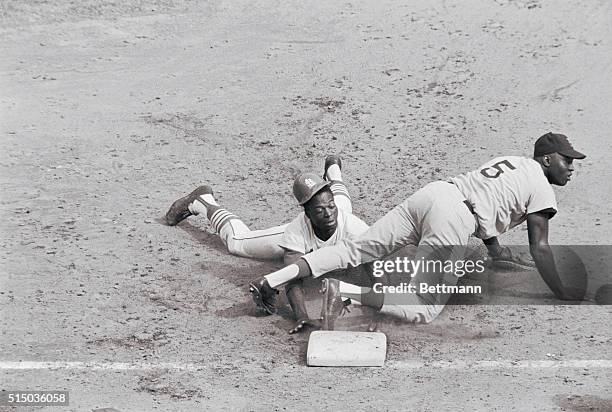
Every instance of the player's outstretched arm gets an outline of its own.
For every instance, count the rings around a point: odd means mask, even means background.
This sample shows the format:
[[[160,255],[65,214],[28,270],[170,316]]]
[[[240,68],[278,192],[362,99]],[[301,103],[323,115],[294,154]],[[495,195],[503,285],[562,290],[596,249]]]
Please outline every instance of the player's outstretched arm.
[[[294,313],[296,321],[293,327],[289,330],[289,334],[293,334],[302,331],[307,326],[320,327],[320,321],[317,319],[310,319],[307,311],[303,289],[303,283],[302,279],[297,279],[285,285],[285,292],[289,303]],[[285,249],[284,256],[284,262],[286,266],[294,263],[304,254],[297,251]]]
[[[304,255],[304,254],[297,251],[286,249],[285,248],[283,257],[284,261],[284,265],[287,266],[291,264],[296,263],[297,260]]]
[[[579,300],[582,298],[570,288],[564,288],[556,267],[552,251],[548,242],[549,220],[549,215],[545,212],[530,213],[527,217],[527,221],[530,251],[541,277],[558,298],[564,300]]]

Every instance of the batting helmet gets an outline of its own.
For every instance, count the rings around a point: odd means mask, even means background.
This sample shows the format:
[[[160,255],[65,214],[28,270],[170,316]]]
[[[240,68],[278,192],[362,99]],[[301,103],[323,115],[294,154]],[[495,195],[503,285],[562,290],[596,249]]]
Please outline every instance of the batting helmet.
[[[313,173],[301,173],[295,180],[293,186],[293,193],[299,204],[299,205],[303,205],[309,201],[312,197],[322,189],[329,186],[330,182],[325,181],[319,176]]]

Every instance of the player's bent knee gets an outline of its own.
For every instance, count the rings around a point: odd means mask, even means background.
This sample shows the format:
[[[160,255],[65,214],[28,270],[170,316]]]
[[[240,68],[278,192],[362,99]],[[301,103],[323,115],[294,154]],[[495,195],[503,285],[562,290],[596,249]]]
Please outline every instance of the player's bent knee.
[[[229,253],[233,255],[242,257],[251,258],[257,258],[260,256],[253,256],[245,251],[245,246],[242,239],[231,238],[226,241],[226,247]]]
[[[233,239],[229,239],[226,244],[227,249],[229,253],[235,255],[239,255],[240,253],[240,249],[238,246],[238,242],[237,242]]]
[[[422,323],[427,324],[431,323],[432,322],[439,316],[442,311],[444,307],[444,305],[426,305],[425,307],[426,309],[423,315],[423,319]]]
[[[420,322],[417,323],[428,324],[429,324],[434,320],[437,318],[437,314],[432,316],[432,315],[427,314],[429,315],[424,315],[420,316]]]
[[[428,324],[434,321],[442,311],[444,305],[384,305],[380,312],[400,319],[408,323]]]

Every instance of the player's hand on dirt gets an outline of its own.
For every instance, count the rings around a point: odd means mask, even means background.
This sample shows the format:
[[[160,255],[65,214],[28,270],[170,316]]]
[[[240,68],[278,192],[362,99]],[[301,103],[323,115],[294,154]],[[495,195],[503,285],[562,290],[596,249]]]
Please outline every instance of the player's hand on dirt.
[[[379,325],[383,316],[380,312],[380,310],[374,310],[372,313],[372,317],[370,321],[366,330],[368,332],[377,332],[379,328]]]
[[[301,332],[307,326],[315,328],[321,328],[322,323],[320,319],[316,319],[307,318],[303,319],[298,319],[295,324],[293,328],[289,330],[288,334],[293,334]]]
[[[499,249],[499,253],[494,256],[491,256],[491,264],[494,269],[503,270],[527,270],[536,268],[535,263],[529,254],[526,253],[514,252],[508,247],[503,247]]]
[[[367,332],[374,332],[378,331],[379,324],[379,320],[377,318],[372,320],[371,320],[367,328]]]

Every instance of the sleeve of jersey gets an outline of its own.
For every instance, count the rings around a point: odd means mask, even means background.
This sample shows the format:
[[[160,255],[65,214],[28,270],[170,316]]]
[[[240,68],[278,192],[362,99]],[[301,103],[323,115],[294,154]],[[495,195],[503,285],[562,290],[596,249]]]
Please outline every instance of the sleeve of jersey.
[[[550,184],[545,180],[539,179],[537,184],[534,187],[527,202],[527,214],[538,212],[548,212],[551,218],[557,213],[557,204],[554,192]]]
[[[295,219],[286,227],[283,235],[279,243],[279,246],[285,249],[292,250],[301,253],[306,253],[304,240],[306,235],[303,232],[303,226],[300,221],[301,215]]]

